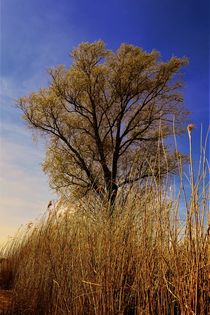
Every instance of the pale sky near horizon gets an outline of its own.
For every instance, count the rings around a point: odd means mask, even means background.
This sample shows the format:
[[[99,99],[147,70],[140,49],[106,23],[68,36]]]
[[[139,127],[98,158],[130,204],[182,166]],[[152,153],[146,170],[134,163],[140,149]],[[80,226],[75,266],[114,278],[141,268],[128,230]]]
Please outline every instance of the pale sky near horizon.
[[[183,71],[186,84],[184,90],[186,107],[192,112],[191,119],[198,127],[195,133],[195,146],[199,147],[199,128],[202,123],[205,132],[209,123],[209,9],[208,0],[197,1],[193,0],[180,1],[152,0],[109,0],[105,1],[65,0],[1,0],[0,9],[1,20],[0,29],[1,62],[0,67],[0,242],[5,241],[8,235],[13,235],[21,224],[26,224],[42,214],[45,210],[50,199],[56,199],[48,187],[48,180],[41,170],[41,165],[44,155],[44,147],[43,143],[32,142],[32,137],[21,118],[21,114],[15,106],[15,100],[48,84],[47,68],[61,64],[70,65],[69,52],[82,41],[94,41],[100,39],[104,40],[109,49],[115,49],[123,42],[140,46],[149,51],[153,49],[159,50],[164,61],[172,55],[189,57],[190,63]],[[186,151],[186,135],[179,144]]]

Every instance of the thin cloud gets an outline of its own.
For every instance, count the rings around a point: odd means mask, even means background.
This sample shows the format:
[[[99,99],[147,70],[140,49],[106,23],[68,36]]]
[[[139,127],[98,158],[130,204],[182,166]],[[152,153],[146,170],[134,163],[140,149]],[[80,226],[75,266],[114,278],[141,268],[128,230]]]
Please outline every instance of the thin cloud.
[[[30,135],[25,132],[20,126],[13,126],[14,137],[1,138],[0,169],[0,184],[1,188],[0,195],[0,240],[5,239],[10,232],[17,230],[20,225],[32,220],[45,211],[49,200],[55,198],[55,197],[50,190],[47,181],[47,177],[42,173],[41,164],[43,157],[43,147],[37,144],[33,145],[29,139]],[[8,130],[10,126],[8,124],[4,124],[4,130]]]

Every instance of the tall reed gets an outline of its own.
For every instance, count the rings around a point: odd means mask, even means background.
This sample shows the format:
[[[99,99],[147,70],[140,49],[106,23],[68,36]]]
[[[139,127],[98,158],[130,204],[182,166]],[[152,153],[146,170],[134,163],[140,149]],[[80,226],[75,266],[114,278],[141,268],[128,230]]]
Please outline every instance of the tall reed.
[[[184,186],[183,171],[180,163],[180,185],[172,185],[173,181],[170,177],[162,184],[154,178],[150,179],[142,190],[135,186],[128,191],[120,191],[117,199],[113,216],[110,219],[108,205],[101,203],[97,198],[92,196],[85,200],[51,207],[37,224],[30,224],[24,230],[20,230],[15,238],[2,249],[2,255],[6,256],[12,264],[14,276],[13,283],[13,305],[8,314],[45,315],[77,314],[114,315],[118,314],[125,315],[191,315],[210,314],[210,292],[209,288],[210,274],[210,244],[207,220],[209,200],[208,191],[208,163],[206,159],[206,149],[202,145],[200,165],[196,179],[192,161],[192,153],[190,153],[190,168],[189,177],[190,191]]]

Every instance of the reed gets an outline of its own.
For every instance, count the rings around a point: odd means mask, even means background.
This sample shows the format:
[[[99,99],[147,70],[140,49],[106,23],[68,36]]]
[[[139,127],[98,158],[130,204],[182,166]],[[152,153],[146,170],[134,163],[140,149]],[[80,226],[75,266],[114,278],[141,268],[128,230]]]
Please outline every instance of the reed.
[[[179,184],[172,185],[173,181],[169,176],[162,184],[154,178],[150,178],[142,190],[134,186],[128,191],[121,191],[117,198],[113,216],[109,217],[109,205],[104,204],[94,197],[76,202],[66,203],[65,208],[61,205],[51,206],[37,224],[30,224],[18,232],[14,239],[1,250],[1,254],[7,258],[13,271],[13,302],[8,314],[44,315],[50,314],[57,315],[65,314],[126,315],[191,315],[210,314],[210,292],[209,288],[210,274],[210,264],[209,257],[210,245],[208,224],[207,219],[209,202],[208,187],[208,163],[206,159],[206,146],[202,146],[201,155],[198,174],[196,178],[191,152],[190,154],[189,189],[184,186],[183,171],[180,161]],[[191,138],[189,136],[191,149],[192,152]]]

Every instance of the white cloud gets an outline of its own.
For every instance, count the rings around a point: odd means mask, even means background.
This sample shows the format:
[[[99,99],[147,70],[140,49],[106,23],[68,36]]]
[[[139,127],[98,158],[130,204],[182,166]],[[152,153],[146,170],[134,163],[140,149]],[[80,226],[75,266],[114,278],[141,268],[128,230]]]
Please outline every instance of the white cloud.
[[[37,90],[41,87],[46,86],[47,80],[48,75],[46,70],[44,70],[40,67],[36,73],[30,76],[30,78],[18,82],[17,79],[10,77],[5,77],[1,76],[0,79],[0,85],[1,87],[0,92],[0,96],[3,100],[6,99],[14,100],[14,101],[20,97],[26,95],[31,92]],[[5,101],[4,104],[6,103]]]
[[[0,96],[3,100],[6,99],[14,100],[23,93],[23,89],[20,84],[16,84],[16,83],[12,78],[6,77],[1,76],[0,79],[0,85],[1,87],[0,92]]]

